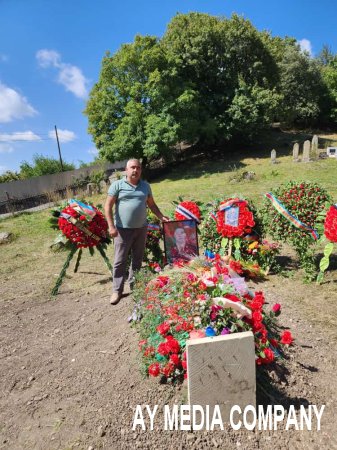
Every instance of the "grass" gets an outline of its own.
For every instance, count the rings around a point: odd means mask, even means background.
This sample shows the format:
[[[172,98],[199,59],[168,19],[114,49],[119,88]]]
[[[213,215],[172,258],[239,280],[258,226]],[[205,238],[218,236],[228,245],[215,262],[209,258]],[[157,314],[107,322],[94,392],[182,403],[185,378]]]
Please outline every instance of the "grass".
[[[279,133],[270,145],[267,138],[264,143],[256,144],[256,148],[248,148],[224,155],[219,152],[214,156],[207,156],[197,161],[175,167],[167,175],[155,180],[151,184],[156,202],[164,213],[168,213],[173,209],[172,201],[181,196],[186,200],[191,199],[209,201],[215,198],[224,198],[235,195],[242,195],[254,201],[257,206],[261,206],[265,193],[272,188],[291,180],[303,180],[314,181],[326,188],[336,202],[337,198],[337,186],[336,179],[337,159],[332,158],[308,163],[293,163],[292,158],[292,145],[296,137],[291,133]],[[32,213],[22,213],[16,216],[0,220],[0,232],[5,231],[14,233],[14,240],[8,244],[1,245],[2,263],[0,267],[0,275],[4,283],[4,292],[8,299],[15,299],[19,296],[45,295],[52,287],[65,260],[65,253],[53,253],[49,247],[58,233],[49,227],[48,221],[51,209]],[[99,255],[89,258],[85,255],[81,262],[81,270],[86,271],[107,273],[103,261]],[[237,182],[230,181],[239,178],[243,171],[256,173],[254,179]],[[95,204],[104,204],[106,193],[89,198]],[[278,164],[270,164],[270,148],[276,148]],[[16,290],[12,286],[20,280],[21,290]],[[76,274],[76,280],[83,281],[80,274]],[[111,256],[112,246],[107,252]],[[335,137],[329,135],[329,142]],[[66,274],[72,274],[71,267]],[[12,288],[6,288],[9,283]]]
[[[154,196],[160,207],[166,210],[171,208],[171,202],[179,195],[186,199],[194,199],[204,201],[209,201],[214,198],[226,198],[238,193],[254,201],[258,207],[262,203],[264,194],[271,189],[291,180],[300,181],[310,181],[317,182],[327,190],[333,198],[337,200],[337,188],[336,179],[337,159],[333,158],[307,163],[293,163],[291,155],[285,155],[277,158],[278,164],[271,164],[269,155],[256,158],[249,157],[233,160],[222,158],[215,160],[204,160],[188,165],[188,172],[185,165],[176,168],[167,175],[151,183]],[[255,179],[239,182],[231,182],[236,172],[255,172]]]

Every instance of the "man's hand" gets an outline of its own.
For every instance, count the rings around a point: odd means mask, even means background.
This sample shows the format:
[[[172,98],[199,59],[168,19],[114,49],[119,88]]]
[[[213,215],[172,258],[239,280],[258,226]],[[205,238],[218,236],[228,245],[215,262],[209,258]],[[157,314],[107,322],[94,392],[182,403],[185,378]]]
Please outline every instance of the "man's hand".
[[[169,222],[170,220],[170,218],[166,216],[162,216],[161,221],[164,222]]]
[[[113,238],[118,236],[118,232],[117,228],[113,226],[109,226],[108,231],[110,237]]]

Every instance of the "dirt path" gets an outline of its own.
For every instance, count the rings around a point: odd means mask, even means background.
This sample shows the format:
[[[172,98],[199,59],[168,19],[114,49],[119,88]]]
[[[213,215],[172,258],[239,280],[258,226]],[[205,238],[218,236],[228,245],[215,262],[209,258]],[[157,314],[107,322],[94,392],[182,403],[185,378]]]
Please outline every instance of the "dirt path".
[[[322,326],[327,317],[333,322],[336,306],[335,281],[331,281],[324,293],[332,293],[327,300],[314,285],[306,286],[299,281],[275,277],[256,287],[265,291],[267,300],[273,303],[280,300],[283,308],[282,325],[290,327],[296,339],[296,344],[292,349],[286,365],[289,370],[287,382],[280,383],[284,406],[305,404],[326,405],[322,420],[322,431],[235,431],[230,428],[210,432],[200,431],[196,432],[164,431],[162,414],[157,414],[154,431],[131,431],[136,405],[157,405],[160,412],[165,404],[186,403],[185,388],[175,388],[158,384],[157,380],[143,379],[139,371],[136,331],[126,322],[132,308],[132,297],[126,296],[120,304],[114,307],[109,304],[110,280],[101,264],[92,261],[77,274],[66,280],[56,300],[49,300],[46,295],[51,283],[51,268],[46,266],[45,273],[37,271],[36,278],[26,271],[20,279],[8,273],[2,285],[0,327],[0,386],[1,390],[0,411],[0,449],[86,449],[211,449],[216,448],[239,449],[337,449],[337,428],[334,415],[336,411],[336,329],[333,323],[327,328]]]

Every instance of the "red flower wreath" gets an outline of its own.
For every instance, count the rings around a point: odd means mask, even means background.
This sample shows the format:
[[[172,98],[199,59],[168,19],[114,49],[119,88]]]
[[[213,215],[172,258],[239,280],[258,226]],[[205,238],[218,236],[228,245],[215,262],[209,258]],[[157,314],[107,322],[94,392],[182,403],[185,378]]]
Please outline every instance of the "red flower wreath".
[[[235,237],[239,237],[251,232],[252,229],[255,225],[252,212],[248,209],[248,205],[247,201],[236,198],[234,199],[229,199],[221,203],[220,206],[228,202],[232,202],[234,206],[239,208],[238,222],[238,226],[233,226],[225,223],[225,211],[217,211],[217,229],[218,233],[225,237],[230,238]]]
[[[201,217],[201,213],[199,208],[197,204],[195,202],[189,201],[182,201],[177,207],[178,210],[180,206],[181,207],[184,208],[193,214],[198,220],[200,222]],[[187,220],[191,219],[191,218],[184,215],[178,211],[176,210],[175,213],[175,219],[178,220]]]
[[[327,238],[328,239],[332,242],[337,242],[337,207],[336,205],[332,205],[329,209],[326,216],[324,226],[324,233]]]
[[[81,215],[70,206],[68,206],[60,212],[69,215],[75,219],[92,233],[100,238],[101,238],[99,241],[93,237],[88,235],[74,224],[69,222],[65,217],[59,216],[58,223],[59,227],[63,234],[73,243],[79,248],[84,247],[94,247],[101,243],[102,239],[106,238],[107,234],[108,225],[102,213],[97,208],[93,206],[96,214],[91,221],[87,221],[84,215]]]

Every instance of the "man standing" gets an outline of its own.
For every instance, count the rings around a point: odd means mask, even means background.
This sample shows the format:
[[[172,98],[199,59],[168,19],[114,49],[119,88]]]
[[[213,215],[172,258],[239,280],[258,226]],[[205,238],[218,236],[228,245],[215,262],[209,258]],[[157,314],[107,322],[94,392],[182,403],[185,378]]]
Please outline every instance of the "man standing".
[[[161,213],[153,198],[150,185],[146,182],[140,179],[141,175],[141,165],[139,159],[131,159],[127,162],[126,169],[126,177],[111,184],[105,204],[105,214],[107,219],[109,234],[114,240],[113,288],[113,292],[110,301],[111,304],[116,305],[122,297],[127,266],[127,261],[130,250],[132,259],[129,271],[129,284],[133,281],[134,272],[140,269],[142,264],[145,249],[147,233],[147,215],[146,210],[147,205],[155,215],[162,221],[170,220]],[[115,223],[113,219],[112,209],[115,204]]]

